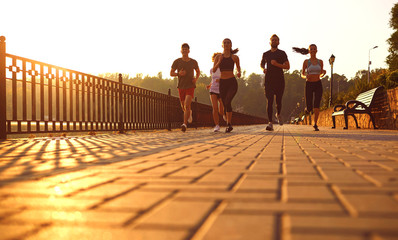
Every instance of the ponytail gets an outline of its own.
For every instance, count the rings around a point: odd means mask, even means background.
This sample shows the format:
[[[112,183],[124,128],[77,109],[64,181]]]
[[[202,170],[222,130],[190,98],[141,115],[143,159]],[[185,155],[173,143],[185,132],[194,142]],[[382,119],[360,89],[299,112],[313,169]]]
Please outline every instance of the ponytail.
[[[235,54],[240,50],[237,48],[233,50],[231,50],[231,54]]]
[[[294,52],[299,53],[303,55],[307,55],[309,53],[309,49],[305,48],[302,48],[294,47],[292,48]]]
[[[295,47],[291,48],[294,49],[292,50],[298,53],[300,53],[304,55],[307,55],[310,51],[308,50],[312,47],[311,46],[317,47],[316,48],[318,47],[314,44],[312,44],[307,48],[299,48]]]

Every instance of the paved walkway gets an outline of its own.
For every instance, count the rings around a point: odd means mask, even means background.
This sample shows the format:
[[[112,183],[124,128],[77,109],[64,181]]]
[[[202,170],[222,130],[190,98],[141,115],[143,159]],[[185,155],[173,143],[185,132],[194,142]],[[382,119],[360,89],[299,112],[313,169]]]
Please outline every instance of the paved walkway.
[[[277,126],[274,132],[266,132],[263,125],[238,127],[231,133],[211,133],[210,129],[188,130],[185,134],[177,130],[171,132],[163,131],[139,132],[122,135],[105,135],[63,138],[24,140],[10,140],[0,143],[0,239],[135,239],[176,240],[185,239],[306,240],[382,240],[398,239],[398,132],[379,130],[334,130],[322,128],[320,132],[314,132],[310,126],[299,126],[291,125]]]

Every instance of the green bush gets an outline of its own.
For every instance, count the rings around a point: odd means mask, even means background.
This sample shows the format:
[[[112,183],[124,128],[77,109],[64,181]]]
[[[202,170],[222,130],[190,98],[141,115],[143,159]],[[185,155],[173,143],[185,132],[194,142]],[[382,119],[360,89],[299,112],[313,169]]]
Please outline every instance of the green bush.
[[[398,87],[398,70],[394,70],[396,71],[391,72],[386,79],[385,87],[386,89],[390,89],[393,88]]]

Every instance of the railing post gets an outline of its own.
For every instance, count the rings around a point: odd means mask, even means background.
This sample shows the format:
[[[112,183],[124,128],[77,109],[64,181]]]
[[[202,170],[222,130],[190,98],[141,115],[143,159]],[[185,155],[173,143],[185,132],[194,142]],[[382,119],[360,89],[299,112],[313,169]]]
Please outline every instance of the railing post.
[[[168,126],[168,130],[171,131],[171,90],[169,87],[168,91],[168,95],[167,108],[167,118]]]
[[[119,74],[119,102],[118,106],[119,110],[119,131],[120,133],[124,133],[124,121],[123,117],[125,113],[122,111],[124,111],[123,104],[123,83],[122,74]]]
[[[6,38],[4,36],[0,36],[0,139],[4,141],[7,137],[6,124],[6,41],[5,43]]]

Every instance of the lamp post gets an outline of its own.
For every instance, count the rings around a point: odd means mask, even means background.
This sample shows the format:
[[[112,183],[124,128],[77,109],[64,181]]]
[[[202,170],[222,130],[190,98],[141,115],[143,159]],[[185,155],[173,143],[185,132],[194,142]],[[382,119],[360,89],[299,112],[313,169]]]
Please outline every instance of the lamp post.
[[[331,66],[331,73],[330,88],[330,96],[329,107],[333,106],[332,105],[333,89],[333,66],[335,59],[335,55],[334,57],[333,53],[329,59],[329,62]]]
[[[371,63],[370,56],[370,51],[376,48],[378,48],[378,46],[374,46],[373,48],[369,49],[368,59],[369,58],[368,64],[368,68],[367,81],[369,84],[370,80],[370,67]]]

